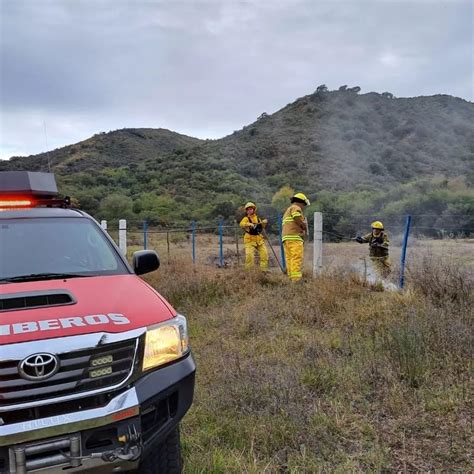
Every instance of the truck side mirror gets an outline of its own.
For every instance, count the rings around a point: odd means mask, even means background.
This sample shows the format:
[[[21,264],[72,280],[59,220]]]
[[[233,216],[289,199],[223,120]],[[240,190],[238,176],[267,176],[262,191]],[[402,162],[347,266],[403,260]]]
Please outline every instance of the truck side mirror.
[[[136,274],[140,275],[151,272],[159,268],[160,264],[159,258],[157,252],[152,250],[141,250],[133,253],[133,268]]]

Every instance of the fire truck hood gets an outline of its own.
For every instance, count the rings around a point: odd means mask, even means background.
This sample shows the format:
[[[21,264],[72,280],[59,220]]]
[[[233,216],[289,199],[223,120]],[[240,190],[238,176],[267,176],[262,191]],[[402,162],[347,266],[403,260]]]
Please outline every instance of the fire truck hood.
[[[0,285],[0,294],[12,296],[19,292],[22,297],[31,292],[51,291],[58,292],[65,290],[73,296],[75,303],[57,306],[46,306],[0,312],[0,345],[21,342],[100,332],[118,333],[159,323],[176,316],[176,312],[162,296],[136,275],[115,275],[16,283]]]

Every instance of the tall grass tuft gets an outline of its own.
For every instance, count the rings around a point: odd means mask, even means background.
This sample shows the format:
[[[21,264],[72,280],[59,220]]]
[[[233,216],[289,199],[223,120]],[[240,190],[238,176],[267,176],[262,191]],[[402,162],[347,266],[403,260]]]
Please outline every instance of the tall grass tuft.
[[[428,355],[427,352],[427,331],[417,314],[409,315],[404,322],[396,323],[389,331],[389,342],[387,347],[389,356],[395,364],[399,372],[401,379],[406,381],[411,388],[419,388],[424,380],[428,369],[427,364]]]
[[[464,304],[472,304],[474,301],[474,276],[471,267],[462,264],[462,258],[452,258],[448,256],[442,257],[436,257],[430,253],[426,253],[419,256],[415,265],[409,269],[409,276],[412,287],[434,303],[443,303],[452,302]]]

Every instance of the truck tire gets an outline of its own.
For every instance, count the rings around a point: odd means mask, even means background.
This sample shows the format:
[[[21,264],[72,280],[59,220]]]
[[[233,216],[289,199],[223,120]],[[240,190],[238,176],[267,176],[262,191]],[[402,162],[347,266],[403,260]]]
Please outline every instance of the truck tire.
[[[176,427],[162,442],[155,445],[141,464],[138,472],[141,474],[177,474],[181,473],[182,465],[180,443],[180,434],[179,427]]]

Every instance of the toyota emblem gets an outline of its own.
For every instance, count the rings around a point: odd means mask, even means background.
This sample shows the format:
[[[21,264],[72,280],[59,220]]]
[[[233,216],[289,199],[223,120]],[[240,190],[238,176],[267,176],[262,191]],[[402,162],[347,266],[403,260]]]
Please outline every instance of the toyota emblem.
[[[59,370],[59,361],[56,356],[48,353],[37,353],[29,356],[20,362],[19,367],[19,372],[22,378],[33,381],[41,381],[53,376]]]

